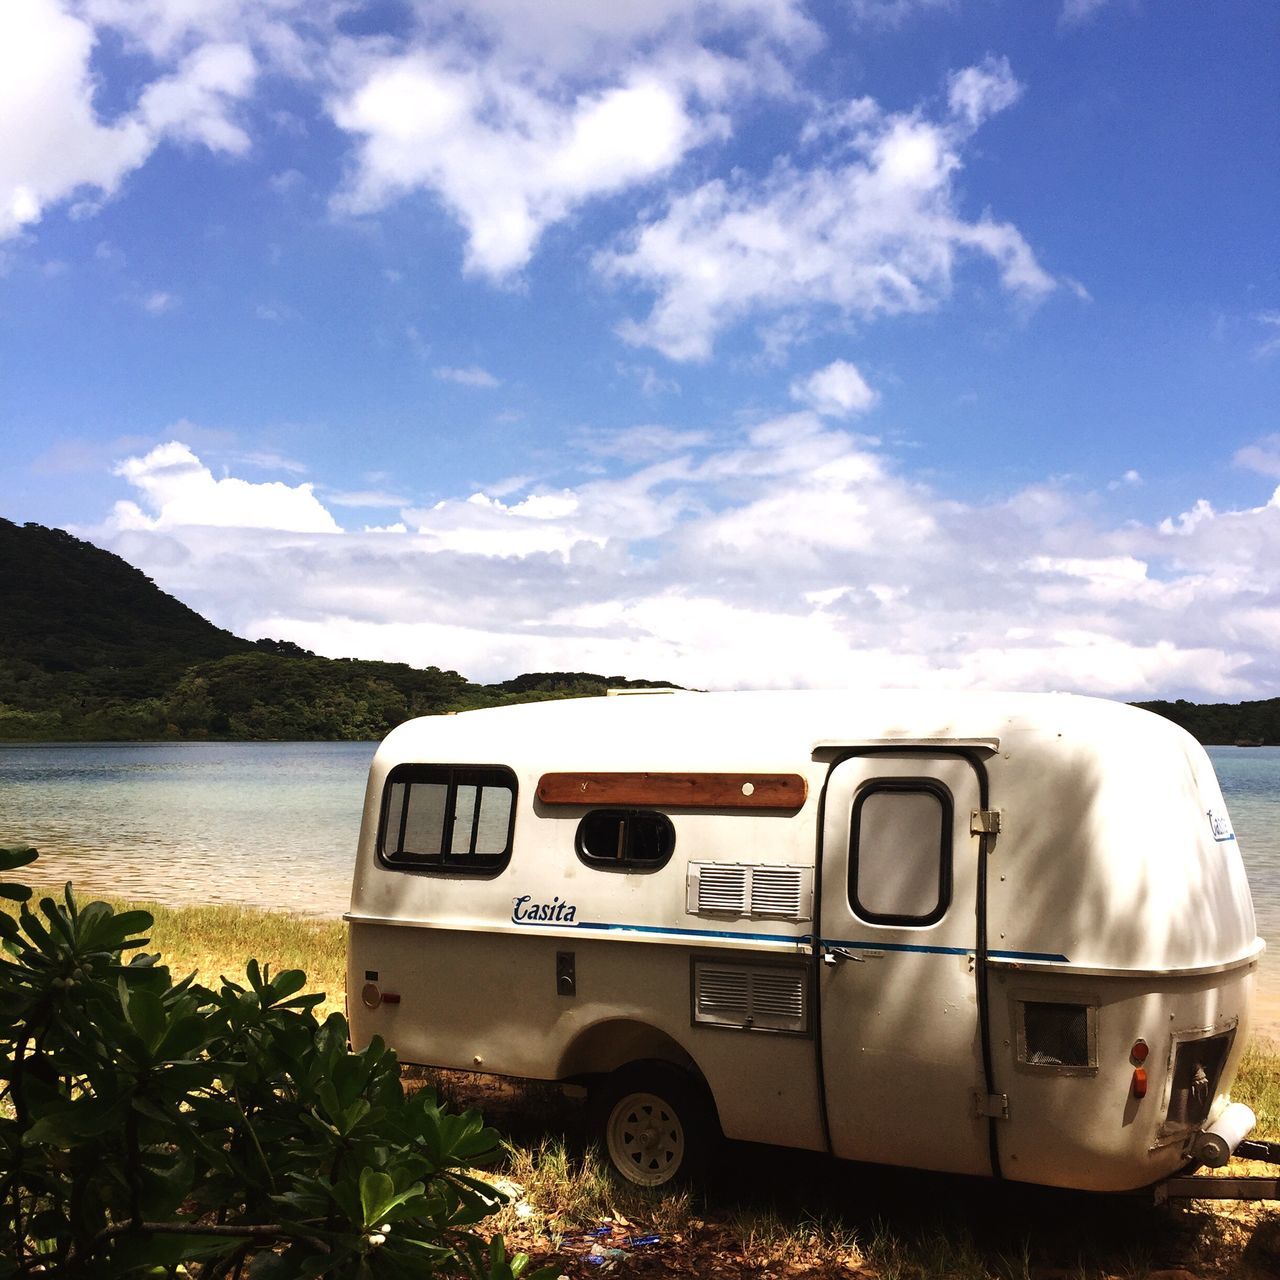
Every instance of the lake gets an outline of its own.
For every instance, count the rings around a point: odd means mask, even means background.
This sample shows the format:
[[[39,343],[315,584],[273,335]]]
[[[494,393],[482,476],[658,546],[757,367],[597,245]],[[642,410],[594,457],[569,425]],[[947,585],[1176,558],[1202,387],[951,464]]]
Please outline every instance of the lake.
[[[73,879],[81,890],[173,902],[229,902],[333,916],[346,909],[367,771],[376,743],[124,743],[0,745],[0,844],[30,843],[42,851],[37,876],[46,882]],[[1280,747],[1210,749],[1249,871],[1260,933],[1271,945],[1260,966],[1260,1028],[1280,1038]]]

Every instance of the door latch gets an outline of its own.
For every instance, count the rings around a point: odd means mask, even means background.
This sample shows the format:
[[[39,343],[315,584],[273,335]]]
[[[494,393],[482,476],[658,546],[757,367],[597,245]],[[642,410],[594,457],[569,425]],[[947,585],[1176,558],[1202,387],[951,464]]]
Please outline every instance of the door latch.
[[[864,956],[848,949],[840,947],[823,947],[822,962],[829,967],[833,967],[844,961],[864,962]]]

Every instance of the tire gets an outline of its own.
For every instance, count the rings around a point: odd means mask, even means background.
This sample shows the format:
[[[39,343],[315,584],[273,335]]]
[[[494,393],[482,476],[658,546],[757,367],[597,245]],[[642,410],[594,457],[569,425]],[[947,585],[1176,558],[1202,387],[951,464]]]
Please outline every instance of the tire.
[[[623,1068],[606,1079],[593,1097],[594,1129],[612,1173],[623,1182],[649,1188],[670,1187],[694,1176],[704,1168],[715,1143],[716,1132],[710,1100],[689,1074],[659,1062]]]

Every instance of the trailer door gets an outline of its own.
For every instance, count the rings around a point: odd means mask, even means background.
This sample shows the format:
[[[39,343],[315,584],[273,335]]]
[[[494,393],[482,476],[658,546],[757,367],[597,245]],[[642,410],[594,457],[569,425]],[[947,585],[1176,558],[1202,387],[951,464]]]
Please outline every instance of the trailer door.
[[[978,1115],[986,1101],[978,996],[977,930],[979,837],[970,834],[972,812],[982,807],[976,767],[962,755],[876,752],[849,757],[832,768],[825,796],[819,928],[820,1058],[832,1153],[845,1158],[979,1174],[991,1173],[987,1120]]]

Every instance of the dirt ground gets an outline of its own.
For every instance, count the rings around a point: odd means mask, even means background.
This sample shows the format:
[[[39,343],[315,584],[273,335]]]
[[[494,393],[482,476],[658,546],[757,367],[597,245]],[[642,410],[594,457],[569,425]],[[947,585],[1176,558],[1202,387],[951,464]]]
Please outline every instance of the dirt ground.
[[[1156,1206],[1150,1195],[1102,1196],[833,1160],[812,1154],[730,1142],[701,1184],[676,1200],[629,1191],[595,1204],[590,1221],[583,1220],[590,1200],[567,1189],[562,1213],[547,1203],[548,1187],[505,1183],[516,1204],[502,1215],[508,1244],[573,1280],[610,1273],[630,1277],[714,1277],[718,1280],[815,1280],[832,1277],[890,1280],[1105,1280],[1280,1280],[1280,1204],[1195,1200]],[[438,1073],[434,1082],[452,1106],[476,1106],[510,1143],[527,1148],[561,1136],[572,1163],[590,1145],[584,1106],[548,1087],[518,1085],[464,1073]],[[1222,1173],[1277,1176],[1274,1167],[1239,1161]]]

